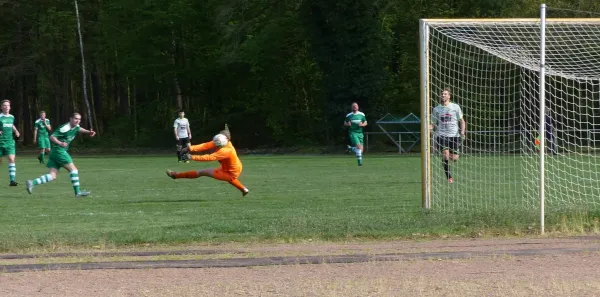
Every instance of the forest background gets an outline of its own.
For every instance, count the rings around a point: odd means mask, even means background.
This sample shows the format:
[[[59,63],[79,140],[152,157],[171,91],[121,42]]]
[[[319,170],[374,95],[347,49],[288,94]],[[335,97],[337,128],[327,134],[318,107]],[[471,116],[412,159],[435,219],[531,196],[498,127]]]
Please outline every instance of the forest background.
[[[99,131],[99,137],[77,143],[110,148],[143,147],[173,147],[173,121],[179,108],[184,109],[191,124],[195,142],[211,136],[227,123],[234,133],[235,146],[246,148],[337,145],[346,142],[343,119],[353,101],[358,102],[372,124],[384,114],[419,114],[419,38],[418,21],[422,18],[538,17],[540,1],[528,0],[336,0],[178,0],[168,1],[146,0],[78,0],[85,60],[88,110],[83,92],[82,69],[74,1],[19,0],[0,0],[0,97],[11,100],[18,127],[23,133],[21,145],[32,145],[33,123],[40,110],[45,110],[55,126],[66,121],[73,110],[84,114],[83,126]],[[584,11],[600,11],[600,2],[591,0],[548,0],[548,6]]]

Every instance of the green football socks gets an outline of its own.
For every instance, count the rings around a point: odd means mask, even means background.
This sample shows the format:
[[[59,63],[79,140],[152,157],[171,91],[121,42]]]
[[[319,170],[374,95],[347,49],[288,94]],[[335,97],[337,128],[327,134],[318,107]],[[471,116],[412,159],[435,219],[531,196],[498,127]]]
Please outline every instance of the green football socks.
[[[16,167],[15,163],[9,163],[8,166],[8,170],[10,182],[15,182],[16,178]]]
[[[80,193],[80,185],[79,181],[78,170],[74,170],[70,172],[70,177],[73,188],[76,194]]]
[[[45,174],[33,180],[33,185],[38,185],[46,183],[52,181],[53,179],[52,175],[48,174]]]

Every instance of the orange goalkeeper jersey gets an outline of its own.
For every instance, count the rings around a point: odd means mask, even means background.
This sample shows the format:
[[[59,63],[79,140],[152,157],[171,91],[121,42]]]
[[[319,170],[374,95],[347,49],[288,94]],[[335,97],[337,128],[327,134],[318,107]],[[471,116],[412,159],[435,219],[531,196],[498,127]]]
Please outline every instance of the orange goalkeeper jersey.
[[[217,148],[212,141],[196,145],[192,145],[189,150],[192,152],[198,152],[213,149],[217,149],[214,153],[202,155],[193,156],[193,160],[198,161],[218,161],[221,165],[221,169],[225,172],[231,173],[237,175],[241,174],[242,168],[242,163],[238,157],[235,149],[230,141],[223,147]]]

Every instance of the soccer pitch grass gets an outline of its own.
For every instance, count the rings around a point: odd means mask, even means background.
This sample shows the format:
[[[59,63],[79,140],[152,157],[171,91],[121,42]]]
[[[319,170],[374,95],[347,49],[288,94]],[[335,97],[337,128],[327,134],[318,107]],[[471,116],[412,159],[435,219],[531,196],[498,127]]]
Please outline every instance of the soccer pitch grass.
[[[389,239],[447,235],[470,236],[474,234],[509,235],[528,233],[538,220],[537,212],[483,213],[449,213],[424,211],[421,206],[420,160],[418,156],[368,156],[364,167],[357,167],[355,158],[348,156],[241,156],[244,167],[240,180],[252,191],[245,198],[231,185],[205,177],[186,180],[172,180],[165,175],[166,168],[178,171],[215,167],[218,163],[177,163],[174,156],[73,157],[79,169],[82,188],[92,192],[90,197],[75,199],[66,170],[61,170],[56,181],[35,187],[32,196],[25,191],[25,181],[47,173],[47,168],[37,162],[34,156],[17,156],[17,173],[18,187],[8,187],[8,173],[0,181],[4,187],[0,200],[0,250],[5,251],[36,249],[105,246],[120,246],[144,244],[176,244],[238,242],[269,242],[340,241],[362,239]],[[578,224],[589,231],[595,220],[585,213]],[[565,223],[562,216],[547,220],[548,230]],[[7,170],[5,159],[1,170]]]
[[[493,209],[512,208],[518,210],[528,209],[534,212],[539,210],[540,200],[539,196],[540,174],[539,155],[529,155],[509,154],[496,156],[471,154],[463,157],[456,163],[450,162],[451,170],[454,177],[455,184],[448,184],[439,157],[431,158],[433,208],[460,211],[479,209]],[[545,159],[545,207],[548,212],[572,212],[576,209],[590,210],[600,208],[600,159],[593,155],[574,154],[548,155]]]

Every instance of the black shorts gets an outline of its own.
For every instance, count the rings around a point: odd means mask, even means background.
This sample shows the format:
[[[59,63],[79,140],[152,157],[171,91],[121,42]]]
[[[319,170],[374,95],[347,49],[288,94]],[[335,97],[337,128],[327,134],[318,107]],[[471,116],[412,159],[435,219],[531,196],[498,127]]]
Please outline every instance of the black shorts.
[[[190,143],[189,138],[185,137],[187,138],[179,138],[178,144],[177,142],[178,148],[179,146],[182,147],[187,147],[189,143]]]
[[[435,139],[435,146],[437,151],[441,153],[445,150],[449,150],[451,154],[459,154],[460,145],[461,143],[461,138],[459,137],[455,137],[437,136]]]

